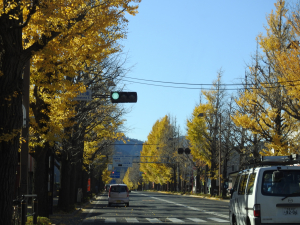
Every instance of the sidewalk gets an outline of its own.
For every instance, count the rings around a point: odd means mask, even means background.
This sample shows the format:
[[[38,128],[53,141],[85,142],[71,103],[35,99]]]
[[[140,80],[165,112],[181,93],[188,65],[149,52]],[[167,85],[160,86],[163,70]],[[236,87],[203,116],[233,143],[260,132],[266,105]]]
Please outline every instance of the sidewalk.
[[[52,224],[53,225],[77,225],[81,223],[85,217],[86,215],[82,213],[84,210],[88,210],[92,208],[91,206],[91,202],[94,200],[90,200],[92,201],[85,203],[81,204],[81,205],[77,203],[74,211],[68,213],[60,211],[59,212],[54,210],[54,211],[53,215],[50,215],[49,219],[51,220]],[[57,207],[57,201],[55,198],[54,203],[54,207]]]

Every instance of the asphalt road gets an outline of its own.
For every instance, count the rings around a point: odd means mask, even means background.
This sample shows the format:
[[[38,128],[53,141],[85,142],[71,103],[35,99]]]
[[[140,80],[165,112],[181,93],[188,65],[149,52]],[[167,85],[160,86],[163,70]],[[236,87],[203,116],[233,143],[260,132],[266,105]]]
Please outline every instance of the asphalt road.
[[[84,218],[80,225],[93,225],[105,223],[124,224],[148,224],[148,225],[157,223],[164,224],[208,224],[229,225],[228,206],[229,202],[186,196],[165,194],[161,193],[141,192],[134,191],[130,193],[130,206],[126,207],[123,205],[114,205],[111,207],[107,207],[107,195],[105,194],[98,196],[96,201],[94,201],[90,208],[85,210],[83,216]]]

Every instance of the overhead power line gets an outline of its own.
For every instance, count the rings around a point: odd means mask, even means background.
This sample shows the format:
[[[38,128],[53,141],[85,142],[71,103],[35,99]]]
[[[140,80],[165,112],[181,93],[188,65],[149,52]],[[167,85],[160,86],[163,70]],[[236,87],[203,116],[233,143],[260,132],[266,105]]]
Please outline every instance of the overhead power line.
[[[158,83],[163,83],[161,84],[156,84],[141,82],[123,79],[124,81],[134,83],[152,86],[156,86],[163,87],[181,89],[185,89],[204,90],[211,90],[211,88],[195,87],[172,86],[168,85],[162,85],[165,84],[184,85],[197,86],[211,86],[214,84],[205,84],[185,83],[181,83],[165,81],[160,81],[144,79],[128,77],[124,77],[130,79]],[[252,89],[252,90],[264,88],[279,88],[274,86],[266,87],[261,87],[263,86],[255,87],[249,87],[250,84],[246,85],[249,86],[245,88],[246,84],[221,84],[221,86],[243,86],[245,87],[229,88],[218,89],[221,91],[224,91],[229,90],[236,91],[248,89]],[[258,83],[261,85],[271,85],[289,83],[299,82],[300,80],[295,80],[293,81],[276,82],[272,83]],[[295,86],[300,86],[300,82],[299,84],[296,84],[282,85],[282,87]]]
[[[134,78],[126,76],[125,78],[127,78],[137,80],[152,82],[159,83],[166,83],[170,84],[183,85],[201,86],[210,86],[213,84],[203,84],[187,83],[181,83],[173,82],[165,81],[161,81],[151,80],[138,78]],[[244,85],[242,84],[223,84],[227,86],[233,85],[234,86],[240,85]]]
[[[126,76],[125,78],[127,78],[137,80],[152,82],[159,83],[166,83],[180,85],[184,85],[201,86],[210,86],[213,84],[203,84],[187,83],[182,83],[166,81],[149,80],[147,79],[135,78]],[[260,84],[281,84],[295,82],[299,82],[300,80],[295,80],[291,81],[275,82],[271,83],[267,82],[260,82]],[[247,85],[244,83],[239,83],[237,84],[222,84],[220,85],[227,86],[238,86]]]
[[[149,86],[165,87],[172,88],[187,89],[202,90],[211,90],[210,88],[194,87],[196,88],[188,87],[184,87],[174,86],[170,86],[158,84],[154,84],[146,83],[135,81],[128,80],[122,79],[125,81],[138,84],[151,85]],[[240,88],[236,88],[234,89],[219,89],[222,90],[235,90],[235,91],[239,89]],[[210,85],[212,85],[211,83]],[[241,89],[243,89],[242,87]]]

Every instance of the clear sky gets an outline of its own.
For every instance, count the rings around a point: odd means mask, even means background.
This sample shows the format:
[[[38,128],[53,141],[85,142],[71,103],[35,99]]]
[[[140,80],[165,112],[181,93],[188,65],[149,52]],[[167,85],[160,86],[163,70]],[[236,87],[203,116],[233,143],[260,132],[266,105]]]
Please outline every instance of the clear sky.
[[[256,38],[258,34],[266,32],[263,26],[267,25],[266,17],[275,7],[276,0],[163,0],[142,0],[138,14],[134,17],[129,17],[128,35],[126,40],[122,43],[128,56],[127,66],[134,66],[123,81],[126,86],[125,91],[136,91],[138,95],[138,103],[123,105],[127,108],[131,108],[131,112],[124,117],[127,121],[124,125],[129,129],[126,133],[127,137],[146,141],[154,123],[166,115],[170,115],[175,118],[180,127],[183,136],[186,132],[186,121],[191,115],[200,98],[201,86],[178,85],[165,83],[158,83],[136,79],[181,83],[204,84],[211,84],[217,77],[217,73],[221,68],[223,72],[222,83],[229,84],[240,83],[244,76],[246,68],[246,63],[250,63],[251,57],[256,51]],[[177,88],[154,86],[159,85],[187,88]],[[291,4],[294,0],[287,0]],[[202,86],[202,88],[209,88],[209,86]]]

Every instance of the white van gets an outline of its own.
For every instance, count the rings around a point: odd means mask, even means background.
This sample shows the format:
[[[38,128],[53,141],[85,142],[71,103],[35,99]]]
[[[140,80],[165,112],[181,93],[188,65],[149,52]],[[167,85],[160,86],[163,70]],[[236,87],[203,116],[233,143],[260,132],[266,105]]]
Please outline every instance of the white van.
[[[108,196],[108,206],[110,206],[113,204],[125,204],[128,208],[129,206],[129,196],[130,190],[129,192],[128,188],[126,184],[114,184],[110,185]]]
[[[229,208],[230,224],[235,225],[255,225],[274,224],[278,225],[289,224],[300,224],[300,173],[299,156],[294,154],[290,156],[265,156],[251,168],[242,171],[238,173],[233,189],[231,191],[231,196]]]

